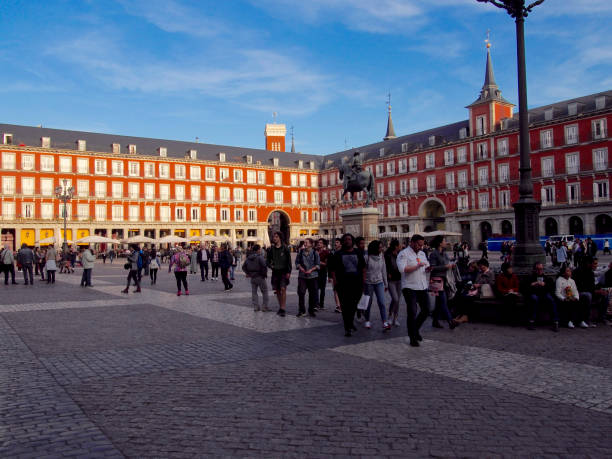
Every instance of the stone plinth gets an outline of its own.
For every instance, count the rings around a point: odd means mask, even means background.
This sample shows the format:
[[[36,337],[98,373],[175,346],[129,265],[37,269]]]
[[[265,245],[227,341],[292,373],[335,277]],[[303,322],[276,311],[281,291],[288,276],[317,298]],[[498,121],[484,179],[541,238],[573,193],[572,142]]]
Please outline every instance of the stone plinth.
[[[341,220],[344,233],[350,233],[355,237],[361,236],[365,238],[368,243],[374,240],[378,237],[378,232],[379,212],[377,208],[371,207],[365,207],[363,208],[353,208],[341,210],[339,214]]]

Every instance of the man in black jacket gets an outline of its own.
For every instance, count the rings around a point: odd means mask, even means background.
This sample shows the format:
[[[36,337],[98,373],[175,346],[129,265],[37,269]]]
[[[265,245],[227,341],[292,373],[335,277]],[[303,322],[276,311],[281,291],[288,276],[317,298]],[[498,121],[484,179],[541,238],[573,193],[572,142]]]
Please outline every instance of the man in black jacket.
[[[587,255],[582,258],[581,265],[573,271],[572,276],[579,292],[579,298],[586,310],[590,311],[593,306],[597,307],[598,315],[598,320],[602,322],[606,319],[607,305],[605,300],[607,291],[600,289],[596,289],[595,273],[593,272],[597,269],[598,259]],[[596,326],[588,321],[585,321],[592,327]]]
[[[17,259],[22,268],[23,275],[24,277],[25,285],[33,285],[33,273],[34,257],[34,253],[30,247],[25,243],[23,243],[17,255]]]
[[[544,265],[537,261],[534,265],[534,269],[527,281],[527,293],[526,297],[531,306],[530,317],[527,328],[530,330],[535,330],[535,322],[539,311],[542,305],[548,306],[549,310],[552,311],[553,325],[552,331],[559,332],[559,318],[557,305],[553,297],[555,286],[551,276],[544,276]]]
[[[267,275],[267,267],[266,262],[260,251],[261,247],[257,244],[255,244],[242,265],[242,269],[245,273],[247,278],[251,279],[252,295],[252,302],[254,311],[268,311],[268,289],[266,281]],[[258,293],[258,289],[262,290],[263,302],[261,308],[259,307]]]

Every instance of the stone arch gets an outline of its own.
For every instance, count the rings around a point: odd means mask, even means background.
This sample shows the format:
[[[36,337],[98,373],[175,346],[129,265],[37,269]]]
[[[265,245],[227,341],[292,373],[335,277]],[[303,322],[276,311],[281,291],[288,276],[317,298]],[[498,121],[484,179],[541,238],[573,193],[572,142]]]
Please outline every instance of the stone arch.
[[[427,199],[421,203],[419,208],[418,215],[422,218],[443,218],[446,214],[446,208],[444,204],[440,199],[432,197]]]
[[[491,224],[487,221],[484,221],[480,223],[481,240],[483,241],[489,239],[493,233]]]
[[[502,236],[511,236],[513,233],[513,226],[511,221],[507,220],[502,220],[500,227]]]
[[[584,224],[582,218],[581,218],[577,216],[572,216],[569,220],[569,232],[570,234],[579,235],[583,235],[584,233]]]
[[[268,225],[268,229],[270,241],[272,240],[273,233],[279,231],[284,235],[283,242],[288,245],[290,238],[290,228],[291,222],[290,217],[285,211],[276,209],[270,212],[267,219]]]
[[[551,236],[558,235],[559,233],[558,227],[558,223],[556,219],[552,217],[549,217],[545,219],[544,224],[544,232],[545,236]]]
[[[600,214],[595,217],[595,234],[603,234],[612,233],[612,217],[607,214]]]

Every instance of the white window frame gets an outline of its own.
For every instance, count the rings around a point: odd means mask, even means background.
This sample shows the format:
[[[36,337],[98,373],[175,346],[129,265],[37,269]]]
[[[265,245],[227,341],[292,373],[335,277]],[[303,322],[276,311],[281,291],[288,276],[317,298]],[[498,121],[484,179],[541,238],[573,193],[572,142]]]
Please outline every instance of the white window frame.
[[[581,202],[581,188],[580,183],[576,182],[572,183],[568,183],[566,186],[566,195],[567,203],[570,204],[577,204]],[[576,190],[575,195],[577,196],[573,197],[570,195],[572,195],[571,190]]]
[[[158,174],[159,178],[167,179],[170,178],[170,164],[168,163],[159,163],[158,168]]]
[[[430,153],[426,154],[426,161],[425,168],[428,169],[435,168],[435,162],[436,164],[435,157],[435,153]]]
[[[54,172],[55,170],[54,157],[49,155],[44,155],[40,156],[40,171],[43,172]]]
[[[488,185],[489,180],[488,179],[489,174],[488,170],[488,166],[484,166],[486,167],[479,167],[478,170],[478,185],[480,186],[484,186]]]
[[[77,173],[82,174],[88,174],[89,172],[89,159],[87,158],[77,158]]]
[[[129,161],[128,164],[128,175],[132,177],[138,177],[140,174],[140,163],[136,161]]]
[[[216,169],[213,167],[206,167],[205,170],[205,180],[208,181],[215,181],[216,179]]]
[[[447,166],[453,165],[454,163],[454,150],[452,149],[448,149],[444,151],[444,164]]]
[[[554,157],[550,156],[549,157],[545,157],[541,158],[541,177],[552,177],[555,175],[554,166]]]
[[[147,178],[154,178],[155,176],[155,164],[150,162],[146,162],[145,164],[144,162],[144,177]]]
[[[467,161],[467,148],[464,146],[457,148],[457,163],[459,164],[466,163]]]
[[[608,147],[593,149],[593,171],[603,171],[607,169],[609,164],[609,160]]]
[[[580,154],[577,152],[572,152],[565,155],[566,174],[578,174],[580,171]],[[571,164],[575,162],[575,165]]]
[[[454,171],[450,171],[452,172],[448,172],[445,174],[445,178],[446,188],[449,189],[455,189],[455,175]]]
[[[549,207],[555,205],[555,185],[547,185],[541,187],[541,203],[542,207]]]
[[[604,202],[610,200],[610,191],[609,182],[606,178],[606,180],[597,180],[593,182],[593,194],[594,202]],[[601,192],[605,190],[605,194]]]
[[[577,144],[579,141],[579,129],[578,124],[565,125],[564,128],[565,144],[568,145]]]
[[[35,166],[35,159],[34,155],[26,154],[22,154],[21,157],[21,169],[25,171],[30,171],[34,170]]]
[[[436,190],[436,176],[434,175],[428,175],[426,178],[426,184],[427,190],[428,192],[432,192]]]
[[[497,155],[500,156],[507,156],[509,153],[509,143],[508,138],[500,138],[502,139],[497,139]]]
[[[105,159],[95,159],[94,162],[94,174],[97,175],[107,175],[107,160]]]
[[[507,163],[503,163],[498,165],[498,182],[501,183],[505,183],[509,182],[509,164]]]
[[[190,180],[201,180],[201,167],[199,166],[190,166]]]
[[[553,148],[554,145],[553,130],[551,129],[540,130],[540,149],[544,149]]]
[[[122,161],[113,160],[111,163],[112,171],[111,171],[113,176],[124,176],[124,162]]]

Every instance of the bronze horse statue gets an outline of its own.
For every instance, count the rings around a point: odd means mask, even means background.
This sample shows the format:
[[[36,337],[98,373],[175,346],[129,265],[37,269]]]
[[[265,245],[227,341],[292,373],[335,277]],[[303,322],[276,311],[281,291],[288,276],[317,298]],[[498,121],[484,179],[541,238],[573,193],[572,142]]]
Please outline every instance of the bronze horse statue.
[[[362,170],[356,173],[348,162],[343,161],[339,168],[339,175],[343,182],[343,191],[342,198],[343,202],[347,193],[351,193],[351,206],[354,206],[354,194],[362,191],[366,191],[366,207],[371,205],[376,199],[375,195],[374,178],[372,173],[367,170]]]

